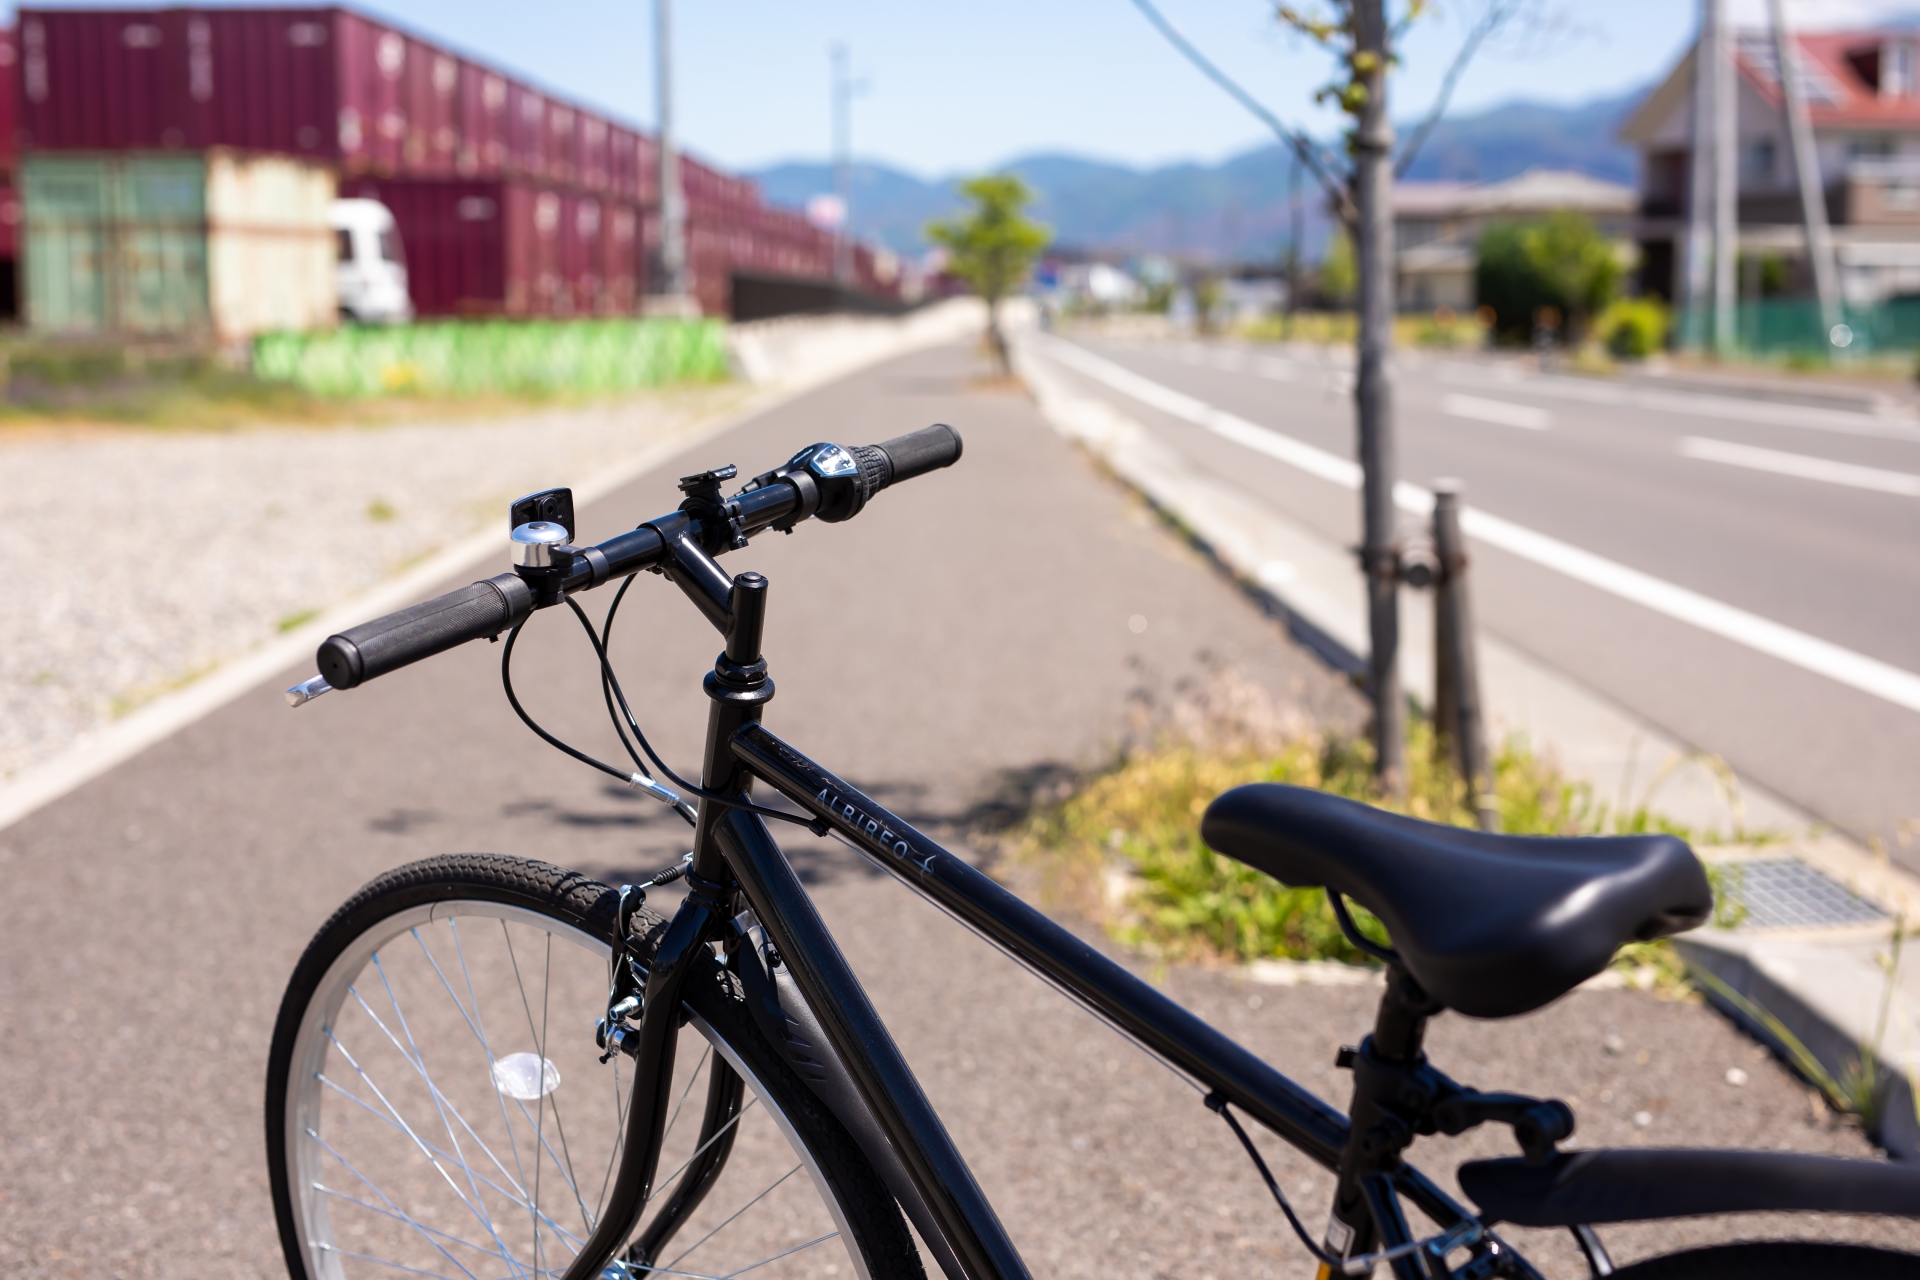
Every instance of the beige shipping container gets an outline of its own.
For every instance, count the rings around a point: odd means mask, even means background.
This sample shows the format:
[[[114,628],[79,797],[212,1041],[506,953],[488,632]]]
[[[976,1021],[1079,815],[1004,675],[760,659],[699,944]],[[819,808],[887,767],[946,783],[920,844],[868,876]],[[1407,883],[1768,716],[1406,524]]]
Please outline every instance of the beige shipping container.
[[[267,329],[304,329],[332,325],[337,319],[336,253],[327,218],[337,184],[330,168],[304,161],[215,150],[198,154],[34,153],[21,162],[27,317],[36,332],[75,335],[164,336],[240,343]]]
[[[213,151],[206,160],[208,294],[215,336],[222,342],[240,341],[269,330],[302,330],[333,326],[338,316],[336,238],[329,224],[329,211],[337,189],[332,169],[286,157],[238,157],[231,152]]]

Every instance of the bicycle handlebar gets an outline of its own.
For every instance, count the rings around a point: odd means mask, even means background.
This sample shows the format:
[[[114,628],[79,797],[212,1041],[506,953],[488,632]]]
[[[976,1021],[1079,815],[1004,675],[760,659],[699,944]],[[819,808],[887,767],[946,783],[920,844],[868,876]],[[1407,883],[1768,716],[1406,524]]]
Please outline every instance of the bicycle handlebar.
[[[800,451],[783,466],[757,476],[734,498],[719,498],[719,481],[734,472],[710,472],[681,481],[689,499],[677,510],[591,547],[554,546],[552,566],[543,573],[507,572],[345,630],[323,641],[316,656],[326,687],[344,690],[475,639],[497,636],[525,619],[534,609],[560,603],[568,594],[665,563],[683,541],[712,556],[745,546],[748,538],[773,526],[787,530],[813,516],[832,523],[853,517],[883,488],[951,465],[961,457],[963,440],[951,426],[938,424],[876,445],[849,447],[818,443]]]

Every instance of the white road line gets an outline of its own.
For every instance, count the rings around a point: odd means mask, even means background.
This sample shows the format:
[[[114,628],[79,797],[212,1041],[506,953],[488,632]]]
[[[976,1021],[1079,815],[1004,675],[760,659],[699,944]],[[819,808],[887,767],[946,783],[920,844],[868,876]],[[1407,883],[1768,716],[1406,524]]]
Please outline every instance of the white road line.
[[[1507,426],[1539,431],[1551,428],[1553,418],[1549,411],[1532,406],[1451,393],[1442,396],[1440,405],[1442,412],[1450,416],[1474,419]]]
[[[1290,382],[1294,380],[1295,374],[1293,365],[1287,361],[1271,357],[1262,357],[1256,363],[1256,372],[1261,376],[1275,381]]]
[[[1684,437],[1677,444],[1682,456],[1800,478],[1908,496],[1920,496],[1920,475],[1851,464],[1820,458],[1698,437]]]
[[[1920,441],[1920,424],[1896,418],[1822,407],[1755,400],[1705,393],[1632,388],[1558,376],[1525,376],[1515,372],[1454,364],[1440,367],[1441,381],[1485,387],[1502,387],[1603,406],[1648,408],[1679,414],[1863,436]]]
[[[1920,676],[1671,583],[1469,506],[1462,511],[1462,527],[1469,536],[1626,600],[1907,709],[1920,711]],[[1362,477],[1355,463],[1216,409],[1057,338],[1041,337],[1036,343],[1045,354],[1141,402],[1348,489],[1358,489]],[[1395,485],[1395,504],[1417,514],[1431,513],[1432,492],[1403,481]]]

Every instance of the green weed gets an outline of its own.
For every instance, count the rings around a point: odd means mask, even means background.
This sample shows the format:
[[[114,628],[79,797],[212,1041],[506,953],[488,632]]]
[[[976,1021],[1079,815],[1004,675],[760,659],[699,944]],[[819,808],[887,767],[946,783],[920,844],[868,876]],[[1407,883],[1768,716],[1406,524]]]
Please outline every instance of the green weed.
[[[1373,776],[1370,744],[1340,735],[1297,737],[1276,747],[1208,748],[1176,740],[1129,754],[1081,781],[1067,796],[1036,809],[1013,839],[1021,861],[1039,871],[1042,893],[1102,922],[1117,940],[1169,958],[1245,961],[1272,958],[1368,962],[1343,936],[1321,889],[1293,889],[1207,848],[1198,835],[1199,818],[1215,795],[1246,782],[1276,782],[1316,788],[1434,821],[1472,827],[1475,819],[1466,789],[1438,757],[1430,723],[1416,718],[1410,728],[1408,797],[1391,805],[1381,798]],[[1641,805],[1610,807],[1596,801],[1589,786],[1567,779],[1517,737],[1501,745],[1493,760],[1493,794],[1503,830],[1514,834],[1569,835],[1665,830],[1686,838],[1694,836]]]

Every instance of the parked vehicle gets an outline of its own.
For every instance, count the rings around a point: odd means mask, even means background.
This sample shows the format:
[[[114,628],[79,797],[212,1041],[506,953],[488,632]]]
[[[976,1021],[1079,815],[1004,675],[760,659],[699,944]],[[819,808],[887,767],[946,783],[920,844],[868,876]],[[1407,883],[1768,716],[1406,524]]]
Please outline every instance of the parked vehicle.
[[[414,317],[400,232],[392,212],[377,200],[353,198],[333,201],[328,219],[337,239],[339,311],[343,320],[377,324],[410,322]]]

